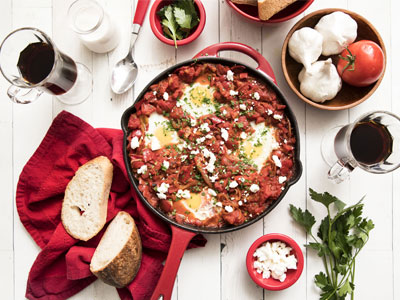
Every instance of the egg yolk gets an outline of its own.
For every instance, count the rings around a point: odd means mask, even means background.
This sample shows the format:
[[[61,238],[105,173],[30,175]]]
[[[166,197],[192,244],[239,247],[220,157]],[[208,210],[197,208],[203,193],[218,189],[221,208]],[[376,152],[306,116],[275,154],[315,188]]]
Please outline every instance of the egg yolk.
[[[256,146],[251,143],[252,142],[246,141],[245,141],[243,145],[243,149],[245,156],[251,159],[254,159],[260,156],[262,153],[263,148],[262,145]]]
[[[201,106],[203,103],[210,104],[212,103],[211,94],[209,89],[205,86],[199,85],[191,90],[190,92],[190,96],[191,102],[197,106]]]
[[[200,193],[191,193],[191,197],[189,199],[185,199],[181,201],[185,201],[187,205],[191,208],[195,210],[199,208],[202,203],[202,198]]]
[[[158,126],[155,131],[154,134],[155,138],[157,139],[161,147],[174,143],[174,138],[172,135],[173,132],[166,129],[162,126]]]

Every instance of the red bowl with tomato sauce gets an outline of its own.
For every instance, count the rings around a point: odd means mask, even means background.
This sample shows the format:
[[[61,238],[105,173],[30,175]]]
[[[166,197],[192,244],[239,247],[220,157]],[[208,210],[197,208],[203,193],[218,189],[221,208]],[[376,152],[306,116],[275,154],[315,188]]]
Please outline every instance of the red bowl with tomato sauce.
[[[301,249],[297,243],[291,238],[283,234],[277,233],[270,233],[272,234],[267,234],[261,237],[254,242],[249,249],[246,258],[246,264],[249,275],[256,284],[265,289],[273,291],[283,290],[291,286],[298,280],[302,273],[304,265],[304,257]],[[282,242],[293,249],[291,253],[297,258],[297,269],[291,269],[287,270],[286,274],[286,278],[282,283],[278,280],[271,277],[267,279],[262,277],[262,274],[258,273],[254,266],[254,262],[256,259],[253,255],[257,249],[267,242],[276,242],[278,241]]]
[[[157,13],[161,9],[165,6],[169,5],[178,0],[156,0],[151,8],[149,17],[150,21],[150,26],[153,32],[158,39],[164,43],[169,44],[167,45],[175,46],[175,41],[165,36],[162,27],[160,18]],[[188,44],[192,42],[199,37],[203,30],[205,25],[206,19],[206,15],[204,7],[200,0],[194,0],[195,7],[199,18],[199,22],[197,26],[192,29],[188,37],[184,39],[176,41],[176,45],[180,46]]]
[[[309,104],[320,109],[327,110],[341,110],[353,107],[365,101],[373,94],[380,84],[383,78],[387,60],[385,46],[383,40],[378,32],[372,24],[365,18],[351,11],[343,9],[330,8],[316,11],[304,17],[295,24],[289,32],[283,44],[281,58],[282,69],[286,80],[289,86],[300,99]],[[288,44],[289,40],[294,32],[304,27],[309,27],[313,28],[323,16],[337,11],[340,11],[347,14],[358,23],[357,36],[355,42],[362,40],[370,40],[377,44],[382,50],[384,58],[384,64],[382,73],[379,79],[375,82],[367,86],[361,87],[353,86],[343,82],[342,88],[336,96],[331,100],[320,103],[315,102],[302,95],[300,88],[300,83],[298,79],[298,75],[303,67],[300,63],[296,62],[289,54]],[[333,55],[329,56],[335,65],[337,66],[339,59],[339,55]],[[329,57],[322,56],[317,60],[325,60]]]
[[[261,20],[258,16],[258,8],[257,6],[238,4],[233,3],[231,0],[227,0],[227,2],[231,8],[235,10],[239,14],[245,18],[252,21],[256,22],[265,23],[279,23],[287,21],[297,16],[306,10],[315,0],[299,0],[293,3],[284,9],[273,16],[268,20]]]

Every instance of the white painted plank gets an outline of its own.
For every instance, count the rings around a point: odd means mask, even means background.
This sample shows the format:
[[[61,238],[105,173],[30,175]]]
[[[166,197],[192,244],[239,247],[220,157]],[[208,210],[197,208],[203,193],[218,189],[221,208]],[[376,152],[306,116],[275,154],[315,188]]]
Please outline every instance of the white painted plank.
[[[259,237],[263,234],[263,223],[260,221],[247,228],[227,234],[221,235],[221,244],[225,245],[221,253],[221,261],[222,265],[221,276],[221,299],[263,299],[263,290],[256,285],[251,279],[246,271],[245,258],[250,245]],[[220,1],[220,38],[221,42],[228,41],[238,42],[246,44],[261,52],[261,27],[259,24],[251,23],[245,20],[231,9],[225,1]],[[254,60],[240,53],[234,52],[221,53],[221,57],[227,57],[254,67],[258,65],[254,61]]]
[[[392,199],[393,203],[392,210],[392,220],[393,260],[393,299],[400,299],[400,286],[396,283],[400,282],[400,205],[399,201],[400,197],[400,170],[396,170],[393,174],[392,184],[393,182],[393,194]],[[400,57],[397,55],[391,55],[391,74],[392,112],[399,116],[400,116],[400,85],[397,83],[400,82],[400,69],[397,67],[400,66]],[[400,37],[398,34],[398,28],[400,28],[400,20],[396,13],[400,8],[400,2],[393,0],[391,2],[391,34],[390,38],[391,44],[391,53],[399,53],[400,49]]]
[[[17,185],[18,179],[24,165],[36,149],[44,136],[52,120],[52,96],[43,94],[35,103],[27,105],[14,105],[13,114],[13,127],[14,125],[13,139],[14,157],[13,161],[14,167],[14,189]],[[28,234],[20,221],[15,209],[14,214],[14,235],[15,261],[14,265],[15,279],[14,285],[15,293],[15,299],[23,299],[25,294],[27,278],[30,269],[38,253],[39,249],[32,239]],[[13,6],[12,10],[13,24],[13,28],[28,26],[38,27],[47,33],[51,34],[51,7],[29,7],[28,4],[24,5]]]
[[[349,120],[347,111],[334,111],[332,112],[318,109],[306,104],[306,144],[305,148],[306,154],[306,173],[307,187],[306,192],[308,195],[308,188],[312,188],[319,192],[328,191],[346,202],[349,196],[349,182],[345,182],[338,185],[328,180],[327,173],[329,168],[324,162],[320,152],[320,147],[321,141],[325,133],[330,129],[336,126],[347,124]],[[322,270],[324,270],[321,259],[316,255],[315,251],[307,250],[307,275],[307,297],[310,299],[317,298],[320,292],[314,284],[314,276]],[[307,207],[317,218],[317,226],[314,226],[314,235],[317,230],[320,223],[320,219],[326,216],[326,211],[323,206],[311,200],[307,194]],[[331,1],[325,0],[314,2],[307,11],[307,13],[332,6]],[[334,7],[341,8],[347,8],[347,0],[336,1]],[[310,236],[306,240],[310,242]]]
[[[206,235],[208,241],[205,248],[194,249],[186,252],[183,258],[178,274],[178,299],[191,299],[195,300],[212,299],[220,299],[220,235]],[[191,58],[200,51],[206,47],[213,44],[218,43],[219,39],[218,22],[219,12],[219,3],[214,0],[204,0],[202,2],[205,8],[207,19],[204,30],[197,40],[187,45],[178,47],[177,54],[177,63]],[[202,284],[199,285],[200,280]]]
[[[74,0],[59,1],[55,0],[52,7],[52,37],[57,47],[64,53],[72,58],[75,62],[84,64],[92,73],[95,80],[95,74],[93,74],[92,57],[92,52],[85,47],[80,41],[78,37],[70,27],[68,21],[68,10],[70,6],[74,1]],[[93,94],[84,102],[77,105],[67,105],[59,101],[54,96],[53,113],[53,119],[60,112],[64,110],[68,111],[89,122],[93,119],[93,109],[94,105],[93,100]]]
[[[289,88],[284,77],[281,66],[281,50],[286,34],[290,29],[303,15],[282,24],[275,24],[267,25],[262,27],[262,54],[269,62],[273,70],[279,86],[295,115],[298,123],[300,138],[300,151],[301,157],[300,159],[305,167],[305,106]],[[305,207],[306,203],[306,195],[305,191],[306,183],[306,169],[304,168],[302,176],[298,183],[291,187],[288,193],[277,207],[268,215],[264,219],[264,234],[271,233],[283,233],[293,238],[299,245],[302,249],[304,255],[306,255],[306,248],[302,245],[306,244],[306,236],[305,232],[291,221],[288,209],[290,203],[298,207]],[[306,299],[306,266],[305,264],[302,275],[296,284],[290,288],[278,293],[264,290],[264,299],[287,299],[291,298]]]
[[[2,142],[2,147],[0,147],[0,187],[2,203],[2,208],[0,212],[0,237],[1,242],[0,247],[0,264],[2,267],[0,273],[0,288],[4,293],[5,299],[13,299],[14,295],[14,269],[13,228],[14,193],[13,182],[13,126],[12,121],[13,109],[13,105],[5,93],[10,83],[1,76],[0,81],[0,88],[3,100],[0,103],[0,139]],[[0,38],[1,40],[12,30],[12,17],[11,13],[12,1],[0,1],[0,11],[7,12],[0,20]]]

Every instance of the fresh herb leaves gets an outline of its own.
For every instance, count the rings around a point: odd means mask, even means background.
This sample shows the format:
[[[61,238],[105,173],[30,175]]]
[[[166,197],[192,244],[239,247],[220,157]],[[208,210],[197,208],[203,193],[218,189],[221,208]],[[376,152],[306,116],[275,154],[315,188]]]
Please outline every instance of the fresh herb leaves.
[[[294,220],[302,226],[314,241],[306,245],[309,248],[314,249],[323,260],[325,271],[315,275],[314,282],[321,289],[320,300],[344,300],[348,294],[354,300],[355,259],[368,240],[370,231],[375,227],[372,220],[362,217],[363,204],[361,203],[362,199],[356,204],[348,207],[344,203],[334,196],[326,192],[322,194],[310,189],[309,191],[312,200],[323,204],[327,210],[327,216],[322,220],[317,233],[318,239],[312,234],[312,227],[316,222],[314,216],[306,209],[305,211],[290,204],[290,212]],[[331,204],[335,205],[337,212],[335,216],[332,215],[332,209]]]
[[[170,5],[164,7],[157,12],[158,16],[161,18],[161,22],[165,36],[174,40],[175,46],[177,49],[177,40],[183,39],[187,37],[192,29],[199,23],[199,18],[196,11],[193,0],[179,0]]]

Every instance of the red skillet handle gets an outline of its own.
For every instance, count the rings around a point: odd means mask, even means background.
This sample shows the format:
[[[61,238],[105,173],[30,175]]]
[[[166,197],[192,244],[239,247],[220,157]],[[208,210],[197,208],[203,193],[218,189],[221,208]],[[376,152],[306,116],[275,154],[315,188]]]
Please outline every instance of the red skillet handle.
[[[150,0],[138,0],[138,2],[135,13],[133,23],[136,24],[142,25],[149,5],[150,4]]]
[[[187,231],[171,225],[172,233],[172,240],[168,255],[165,263],[164,268],[155,290],[152,295],[151,300],[170,300],[177,273],[185,250],[190,241],[196,234],[192,232]]]
[[[225,51],[230,50],[240,52],[246,54],[255,60],[258,64],[257,69],[263,72],[272,79],[275,84],[277,84],[275,76],[273,71],[269,63],[261,54],[251,47],[247,45],[241,43],[233,42],[223,42],[225,43],[220,43],[212,45],[204,49],[197,54],[194,58],[197,58],[203,56],[211,56],[218,57],[220,51]]]

